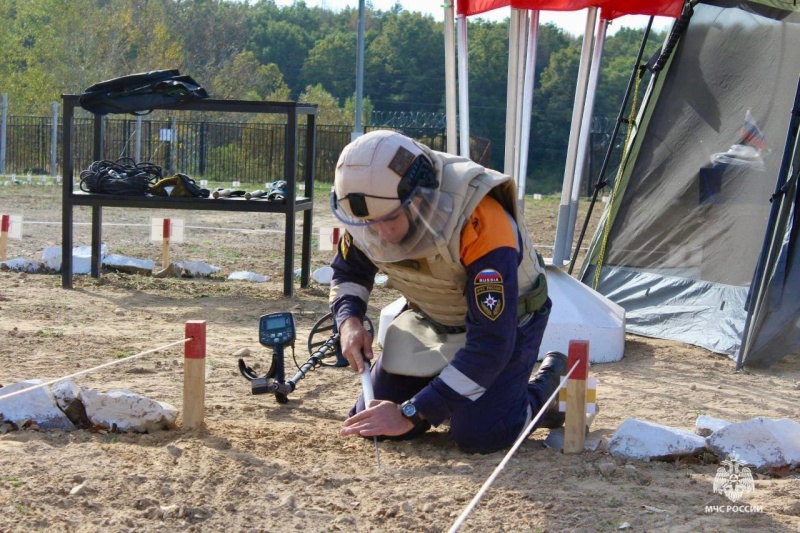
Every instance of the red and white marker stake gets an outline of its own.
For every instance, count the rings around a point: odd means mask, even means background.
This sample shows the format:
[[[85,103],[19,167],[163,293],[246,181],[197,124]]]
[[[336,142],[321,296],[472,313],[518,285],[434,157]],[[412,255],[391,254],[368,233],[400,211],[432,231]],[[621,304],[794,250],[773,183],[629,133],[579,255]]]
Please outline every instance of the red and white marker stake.
[[[206,340],[206,321],[202,320],[186,321],[185,330],[185,338],[192,338],[185,345],[183,405],[183,428],[189,430],[201,428],[204,422]]]
[[[163,221],[162,244],[162,268],[166,268],[170,265],[169,256],[170,224],[170,219],[166,218]]]
[[[564,441],[563,453],[578,453],[584,450],[585,444],[586,422],[587,387],[588,368],[589,358],[589,341],[570,341],[568,352],[568,370],[574,367],[577,362],[577,367],[572,373],[566,383],[567,399]]]
[[[6,214],[3,214],[0,220],[0,260],[5,261],[6,259],[7,247],[8,235],[10,227],[10,216]]]

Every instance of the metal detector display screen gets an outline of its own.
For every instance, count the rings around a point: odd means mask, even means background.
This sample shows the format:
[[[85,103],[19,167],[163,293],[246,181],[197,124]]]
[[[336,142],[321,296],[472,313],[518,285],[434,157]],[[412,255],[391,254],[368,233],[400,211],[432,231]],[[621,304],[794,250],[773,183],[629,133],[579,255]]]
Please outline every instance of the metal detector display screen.
[[[272,313],[274,314],[265,315],[260,318],[259,329],[259,343],[269,346],[289,344],[295,340],[295,330],[292,313]]]

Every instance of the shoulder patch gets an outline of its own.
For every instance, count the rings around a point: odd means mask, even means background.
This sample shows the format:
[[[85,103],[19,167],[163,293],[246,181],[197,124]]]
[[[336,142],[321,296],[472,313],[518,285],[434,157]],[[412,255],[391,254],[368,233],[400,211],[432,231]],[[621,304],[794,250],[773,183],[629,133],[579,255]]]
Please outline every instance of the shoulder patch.
[[[493,321],[499,317],[504,309],[504,289],[502,275],[494,269],[484,269],[476,275],[473,285],[476,305],[480,312],[489,319]]]
[[[339,242],[339,254],[341,255],[342,259],[347,260],[347,255],[351,246],[352,238],[349,232],[345,231],[342,237]]]

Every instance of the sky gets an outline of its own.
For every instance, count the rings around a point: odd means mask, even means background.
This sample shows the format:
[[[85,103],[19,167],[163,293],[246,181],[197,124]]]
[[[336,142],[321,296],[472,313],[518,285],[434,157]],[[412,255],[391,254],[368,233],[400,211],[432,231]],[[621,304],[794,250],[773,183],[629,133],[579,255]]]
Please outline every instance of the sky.
[[[442,0],[366,0],[377,10],[387,11],[393,7],[395,3],[399,3],[405,10],[430,14],[437,20],[443,20]],[[586,22],[586,9],[575,12],[540,12],[540,23],[553,22],[567,32],[573,35],[583,35]],[[306,4],[311,7],[320,6],[336,12],[348,7],[358,8],[359,0],[305,0]],[[625,16],[612,21],[608,34],[612,34],[618,29],[624,26],[629,27],[645,27],[649,17],[645,16]],[[510,8],[502,8],[477,16],[493,22],[503,20],[509,16]],[[670,26],[672,19],[657,16],[653,25],[653,30],[665,30]],[[275,0],[278,6],[291,5],[295,0]]]

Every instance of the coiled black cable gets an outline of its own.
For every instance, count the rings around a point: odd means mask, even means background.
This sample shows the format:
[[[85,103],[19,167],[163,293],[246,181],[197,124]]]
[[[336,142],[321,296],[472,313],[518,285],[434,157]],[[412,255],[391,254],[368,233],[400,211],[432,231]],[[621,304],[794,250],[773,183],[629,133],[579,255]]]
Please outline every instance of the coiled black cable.
[[[150,187],[163,177],[162,168],[149,162],[137,163],[132,158],[124,157],[115,161],[105,160],[93,162],[88,169],[81,172],[80,177],[80,187],[82,191],[92,193],[135,196],[136,195],[146,195]]]

